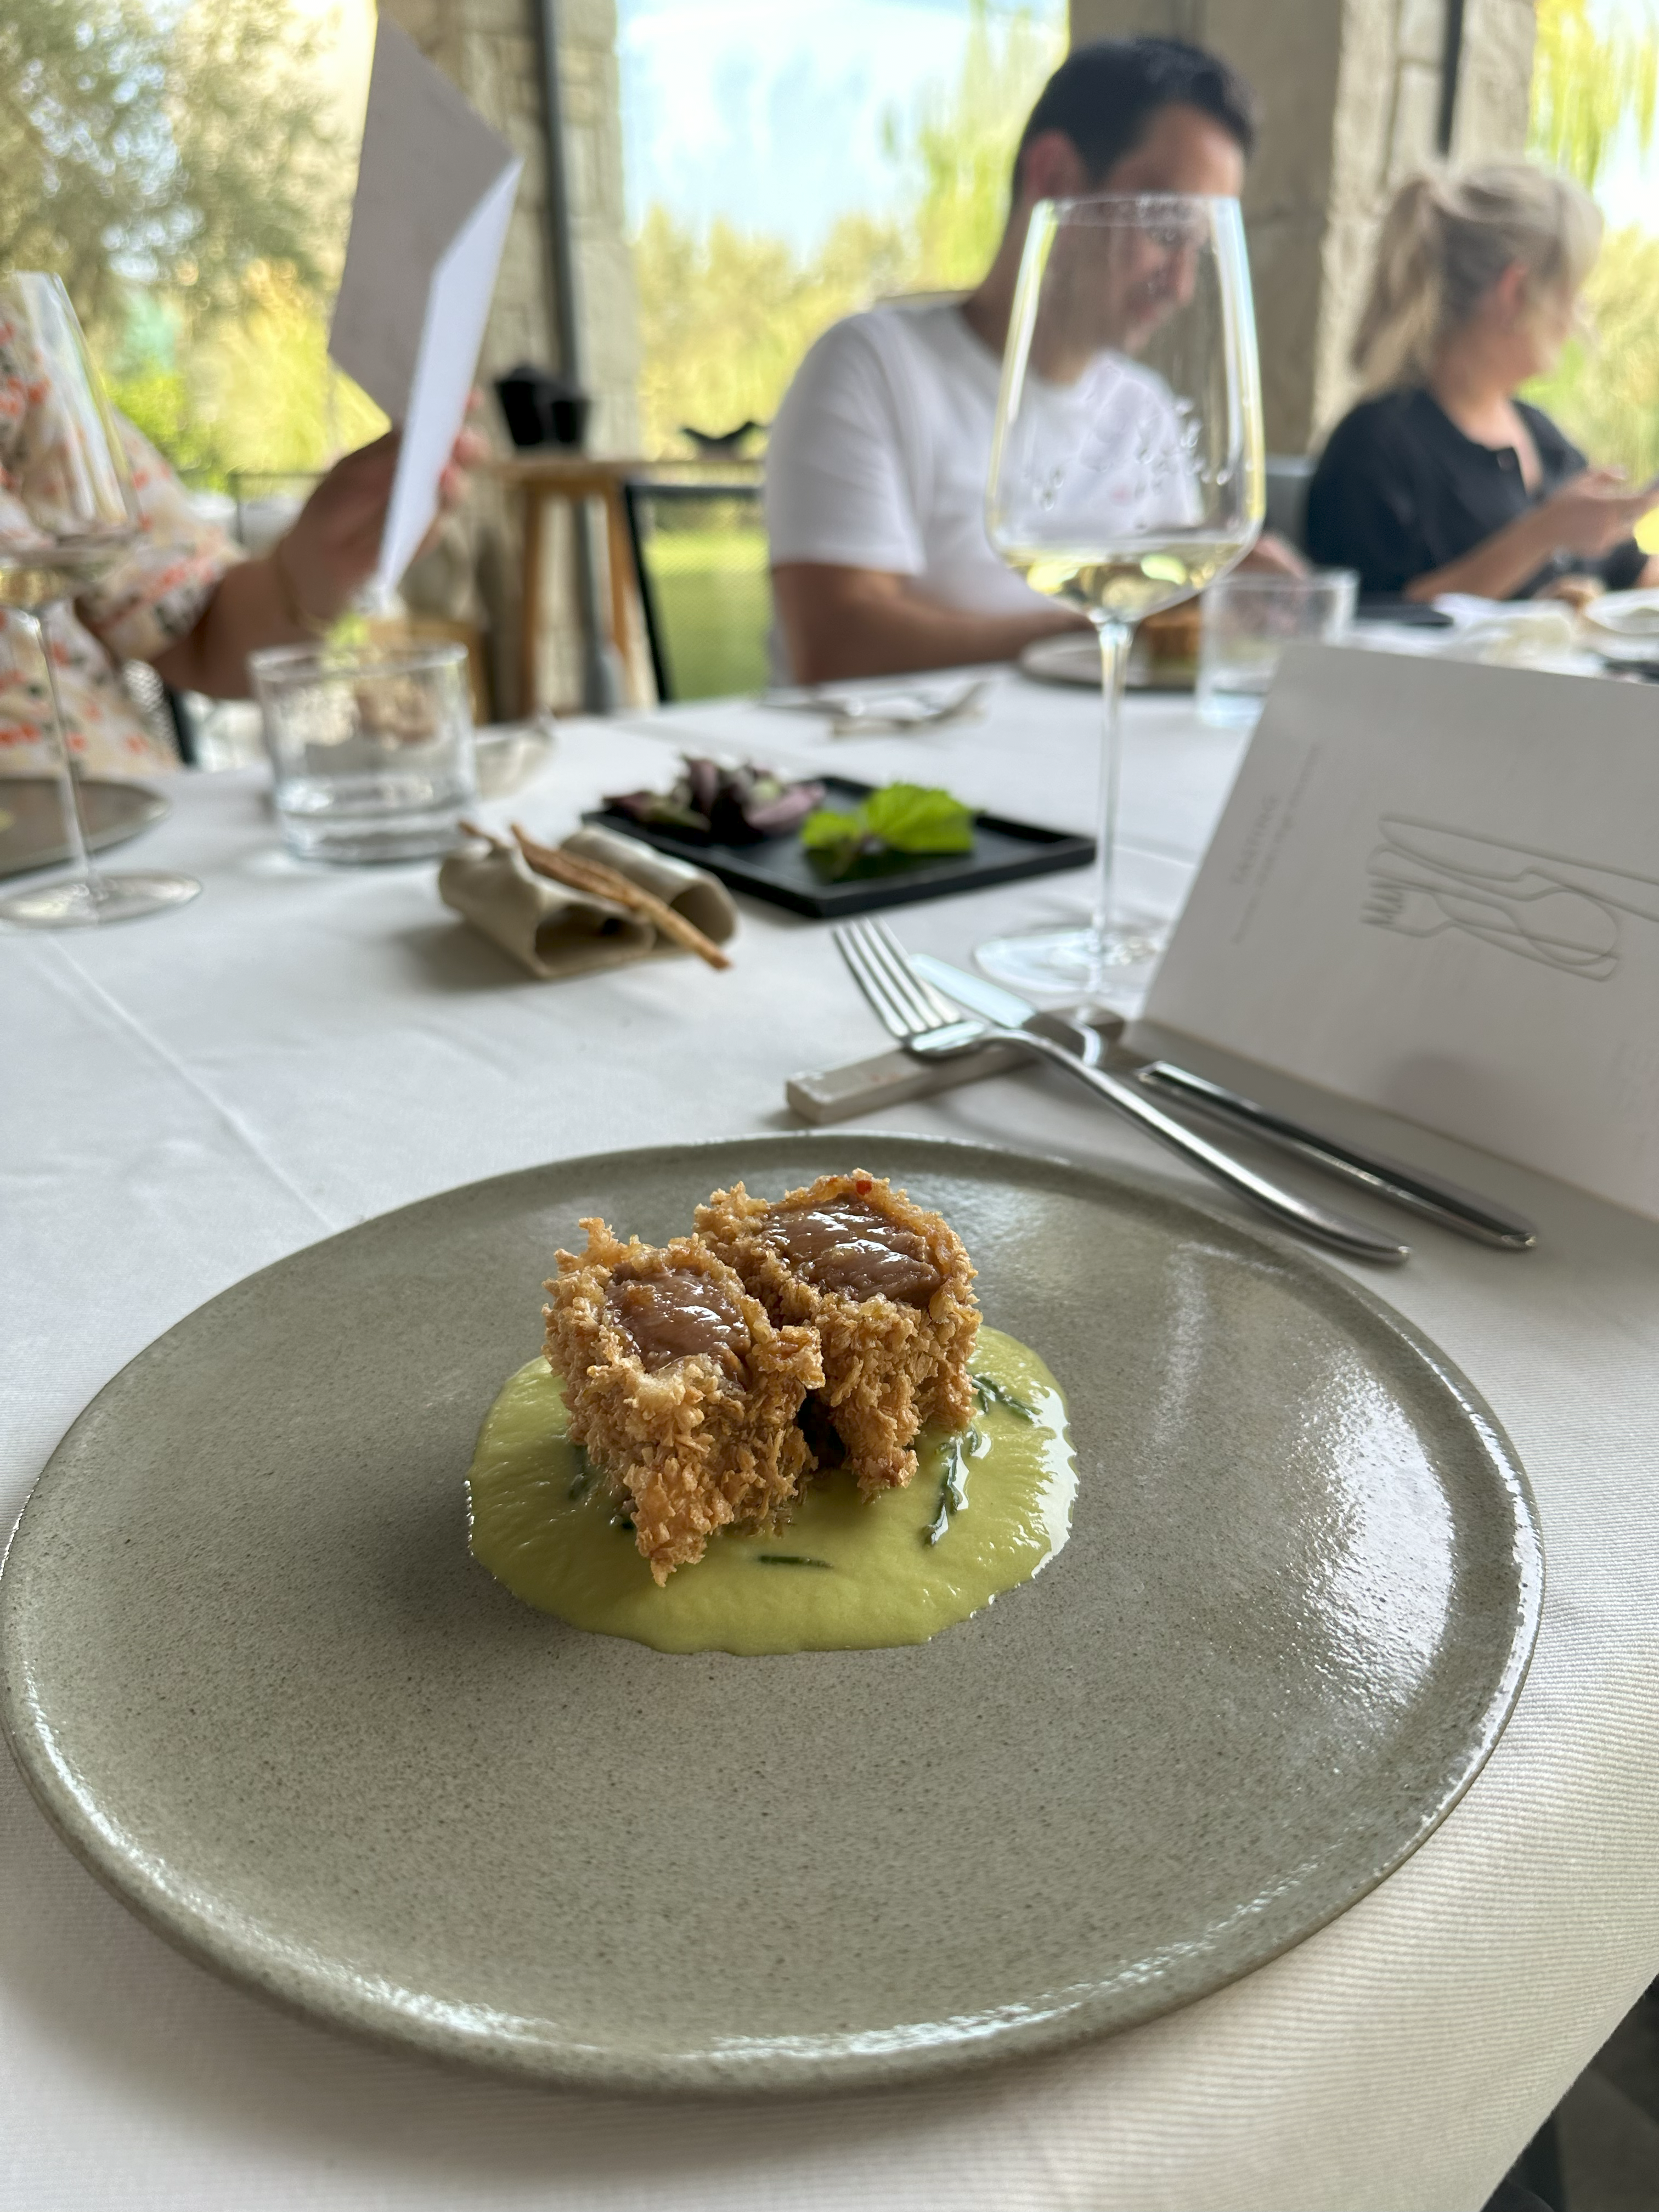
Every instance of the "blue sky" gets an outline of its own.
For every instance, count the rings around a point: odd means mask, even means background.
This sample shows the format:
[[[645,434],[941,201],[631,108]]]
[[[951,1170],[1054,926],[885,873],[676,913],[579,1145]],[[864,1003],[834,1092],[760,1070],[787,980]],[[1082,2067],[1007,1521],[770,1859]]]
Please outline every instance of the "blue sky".
[[[785,236],[800,251],[813,248],[837,216],[854,209],[882,210],[899,198],[902,180],[882,149],[882,118],[895,109],[904,118],[928,84],[955,80],[971,18],[968,0],[618,0],[618,40],[629,225],[655,200],[698,226],[720,215],[743,228]],[[1064,0],[1033,0],[1026,12],[1043,25],[1063,23]]]
[[[969,24],[969,0],[618,0],[618,40],[629,227],[654,199],[699,228],[718,214],[742,228],[787,237],[801,252],[812,248],[839,214],[856,209],[880,211],[900,198],[900,177],[881,149],[882,118],[894,109],[905,117],[928,83],[954,81]],[[1659,147],[1638,158],[1632,143],[1616,155],[1600,195],[1611,221],[1659,229]],[[1641,18],[1654,0],[1600,0],[1599,16]],[[1064,21],[1064,0],[1032,0],[1028,12],[1056,32]]]

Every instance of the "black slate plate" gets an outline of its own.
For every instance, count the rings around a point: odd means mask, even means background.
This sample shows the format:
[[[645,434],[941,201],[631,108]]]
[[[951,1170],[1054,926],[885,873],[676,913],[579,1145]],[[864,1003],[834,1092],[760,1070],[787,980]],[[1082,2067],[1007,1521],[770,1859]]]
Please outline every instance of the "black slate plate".
[[[666,827],[641,823],[612,807],[586,812],[585,821],[629,836],[714,874],[732,889],[815,918],[838,919],[1087,866],[1095,859],[1094,840],[983,813],[975,815],[975,848],[970,854],[905,860],[882,872],[827,880],[794,834],[750,845],[696,842]],[[826,806],[848,809],[868,796],[874,787],[849,778],[823,777]]]
[[[0,877],[66,863],[70,854],[64,831],[60,789],[55,778],[0,778]],[[99,852],[137,836],[170,811],[169,803],[161,794],[142,786],[82,778],[80,789],[89,848]]]

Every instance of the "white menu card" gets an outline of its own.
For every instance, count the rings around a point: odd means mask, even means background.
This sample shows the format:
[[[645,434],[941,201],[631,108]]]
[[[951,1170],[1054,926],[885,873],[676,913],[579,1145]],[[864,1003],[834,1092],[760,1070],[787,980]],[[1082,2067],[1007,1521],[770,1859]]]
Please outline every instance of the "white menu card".
[[[330,353],[402,428],[403,440],[374,584],[382,596],[395,588],[437,512],[440,477],[464,418],[522,163],[403,31],[383,15],[379,24],[348,252],[331,328]]]
[[[1148,1019],[1523,1163],[1652,1217],[1659,1217],[1659,688],[1322,646],[1288,653],[1147,1001]]]

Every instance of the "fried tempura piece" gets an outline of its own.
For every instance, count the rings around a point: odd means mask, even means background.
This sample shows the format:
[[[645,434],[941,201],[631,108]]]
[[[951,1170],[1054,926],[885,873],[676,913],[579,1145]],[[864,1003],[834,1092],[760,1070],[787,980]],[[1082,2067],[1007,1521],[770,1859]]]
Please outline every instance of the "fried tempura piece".
[[[975,1273],[959,1238],[939,1215],[915,1206],[884,1180],[856,1173],[826,1176],[773,1204],[749,1195],[741,1183],[714,1194],[696,1212],[697,1231],[706,1244],[732,1267],[777,1326],[805,1323],[817,1334],[824,1367],[822,1395],[806,1410],[809,1429],[817,1411],[825,1412],[865,1497],[908,1483],[916,1470],[914,1437],[927,1420],[963,1428],[973,1410],[968,1364],[981,1320],[970,1286]]]
[[[638,1547],[660,1586],[676,1567],[699,1560],[711,1535],[728,1525],[766,1526],[792,1498],[812,1457],[795,1418],[807,1393],[823,1380],[816,1335],[806,1327],[775,1327],[736,1273],[694,1236],[676,1239],[660,1249],[620,1242],[600,1218],[582,1221],[589,1242],[581,1256],[559,1250],[546,1313],[545,1356],[564,1384],[572,1438],[583,1444],[632,1515]]]

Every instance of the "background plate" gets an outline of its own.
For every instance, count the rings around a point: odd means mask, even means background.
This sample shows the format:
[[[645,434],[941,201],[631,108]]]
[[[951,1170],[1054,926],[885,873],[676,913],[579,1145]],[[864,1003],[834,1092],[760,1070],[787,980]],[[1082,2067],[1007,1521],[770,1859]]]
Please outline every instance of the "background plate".
[[[54,778],[0,778],[0,877],[64,863],[70,857],[64,836],[59,787]],[[130,840],[171,811],[164,796],[145,787],[112,781],[81,779],[80,787],[90,848],[100,851]]]
[[[839,918],[1087,866],[1095,855],[1094,840],[983,813],[975,814],[975,845],[971,854],[906,860],[890,872],[836,881],[827,880],[793,834],[743,846],[692,842],[668,828],[638,822],[619,810],[608,807],[587,812],[583,820],[611,829],[710,872],[734,890],[817,918]],[[875,788],[869,783],[831,775],[823,777],[827,807],[849,810]]]
[[[1017,656],[1021,672],[1037,681],[1073,686],[1098,693],[1102,689],[1102,661],[1098,641],[1092,633],[1064,633],[1031,641]],[[1196,664],[1187,655],[1173,660],[1153,659],[1143,638],[1132,652],[1127,675],[1127,689],[1135,691],[1193,692]]]
[[[92,1869],[167,1936],[219,1969],[330,2021],[430,2051],[557,2080],[672,2089],[811,2088],[949,2068],[1127,2024],[1211,1990],[1316,1929],[1395,1866],[1440,1820],[1486,1758],[1520,1686],[1538,1620],[1542,1561],[1525,1481],[1500,1432],[1455,1370],[1386,1307],[1306,1256],[1146,1186],[974,1147],[869,1135],[763,1138],[565,1163],[477,1185],[369,1222],[246,1279],[183,1321],[117,1376],[66,1436],[26,1507],[0,1577],[0,1712],[39,1801]],[[674,1656],[571,1630],[510,1598],[466,1553],[461,1480],[483,1409],[539,1340],[539,1281],[584,1213],[656,1240],[688,1226],[694,1201],[738,1175],[769,1194],[854,1159],[943,1209],[968,1241],[988,1316],[1039,1349],[1070,1395],[1081,1481],[1072,1542],[1036,1579],[924,1647],[778,1657]]]

